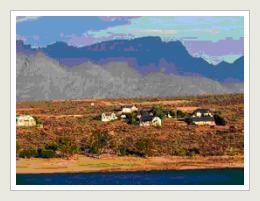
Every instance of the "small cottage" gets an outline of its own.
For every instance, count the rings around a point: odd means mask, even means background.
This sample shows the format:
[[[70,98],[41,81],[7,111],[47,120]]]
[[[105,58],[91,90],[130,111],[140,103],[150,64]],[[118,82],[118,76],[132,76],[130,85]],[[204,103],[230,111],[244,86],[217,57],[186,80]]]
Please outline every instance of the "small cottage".
[[[164,113],[167,118],[173,118],[171,114],[171,111],[169,110],[164,110]]]
[[[144,107],[146,108],[142,108],[138,113],[138,114],[139,117],[144,116],[154,116],[154,113],[151,107]]]
[[[152,108],[143,108],[143,109],[139,111],[137,117],[139,120],[139,125],[142,126],[151,126],[149,125],[161,127],[162,126],[162,122],[160,118],[156,116],[155,117],[153,111],[152,113]]]
[[[117,119],[117,117],[115,113],[102,113],[101,117],[101,121],[103,122],[107,122],[112,121]]]
[[[123,114],[119,117],[122,119],[126,119],[128,117],[124,114]]]
[[[23,115],[16,117],[16,126],[27,127],[36,126],[36,121],[32,116],[28,115]]]
[[[139,125],[142,126],[148,126],[152,125],[150,126],[160,127],[162,126],[162,122],[160,118],[159,117],[147,116],[143,116],[140,118]]]
[[[207,109],[198,109],[196,110],[191,114],[190,121],[191,124],[200,125],[216,125],[215,122],[213,114]]]
[[[139,110],[138,109],[135,105],[123,105],[125,106],[121,106],[121,113],[128,114]]]
[[[172,118],[171,114],[169,113],[167,113],[167,118]]]

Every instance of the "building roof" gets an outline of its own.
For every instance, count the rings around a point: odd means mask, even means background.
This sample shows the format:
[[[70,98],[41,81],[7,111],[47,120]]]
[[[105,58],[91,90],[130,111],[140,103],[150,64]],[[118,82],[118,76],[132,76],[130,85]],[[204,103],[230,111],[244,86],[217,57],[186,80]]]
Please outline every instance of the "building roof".
[[[101,114],[109,115],[116,114],[113,112],[104,112]]]
[[[136,105],[122,105],[121,108],[130,108]]]
[[[154,113],[150,110],[141,110],[137,113],[140,114],[142,116],[154,116]]]
[[[141,122],[153,121],[151,120],[155,117],[148,115],[142,115],[140,119]]]
[[[191,120],[194,122],[208,121],[215,121],[214,118],[215,117],[206,116],[208,117],[191,117]]]
[[[139,110],[141,112],[151,112],[153,108],[151,107],[146,107]]]
[[[195,113],[199,112],[202,113],[209,113],[211,111],[208,109],[198,108],[200,109],[196,109],[196,110],[192,112]]]
[[[15,117],[19,120],[25,120],[23,121],[29,120],[33,120],[31,119],[35,120],[34,119],[31,115],[21,115],[17,117]]]

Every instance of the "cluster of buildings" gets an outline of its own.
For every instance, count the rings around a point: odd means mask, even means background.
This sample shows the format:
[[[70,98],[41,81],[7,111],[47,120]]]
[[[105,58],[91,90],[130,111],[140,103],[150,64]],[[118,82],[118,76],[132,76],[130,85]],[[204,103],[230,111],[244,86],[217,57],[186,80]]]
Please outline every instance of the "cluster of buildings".
[[[101,121],[105,122],[112,121],[118,119],[117,115],[122,119],[125,120],[127,119],[127,115],[132,113],[137,112],[138,113],[137,117],[140,126],[147,126],[151,125],[156,126],[161,126],[161,119],[153,114],[151,110],[151,108],[144,108],[140,110],[134,105],[124,105],[120,107],[120,108],[116,116],[115,112],[107,113],[102,113],[101,116]]]
[[[149,125],[156,126],[162,126],[162,121],[160,117],[155,115],[155,114],[152,109],[153,108],[143,108],[139,110],[135,105],[123,105],[117,113],[117,115],[115,112],[109,113],[102,113],[101,117],[101,121],[106,122],[115,120],[119,118],[119,115],[121,119],[126,119],[128,114],[135,112],[137,112],[137,118],[140,126],[151,126]],[[201,125],[216,125],[214,117],[212,113],[207,109],[197,109],[188,117],[189,121],[190,124]],[[169,112],[166,115],[166,117],[171,118],[173,118],[172,117]]]
[[[135,112],[137,114],[135,117],[137,120],[140,126],[152,126],[161,127],[162,125],[162,119],[154,113],[153,108],[147,107],[148,108],[143,108],[139,110],[135,105],[124,105],[120,107],[118,111],[110,112],[112,113],[102,113],[101,116],[101,121],[104,122],[108,122],[119,119],[119,118],[123,120],[128,120],[129,114],[131,114]],[[216,125],[215,121],[214,116],[208,109],[197,109],[188,117],[188,122],[186,122],[190,124],[201,125]],[[16,126],[25,127],[29,127],[36,126],[37,124],[36,120],[30,115],[21,115],[16,117]],[[173,118],[172,117],[169,112],[167,112],[166,117],[171,118]]]

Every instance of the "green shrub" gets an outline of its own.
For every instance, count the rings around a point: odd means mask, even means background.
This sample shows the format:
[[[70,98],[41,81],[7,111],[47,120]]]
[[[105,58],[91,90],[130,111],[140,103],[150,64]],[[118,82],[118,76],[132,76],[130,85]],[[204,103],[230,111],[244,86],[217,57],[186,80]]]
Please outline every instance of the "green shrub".
[[[120,156],[134,156],[141,157],[145,157],[145,154],[142,152],[138,150],[130,148],[126,148],[125,146],[120,146],[119,148],[118,146],[117,154]]]
[[[186,115],[186,113],[180,110],[177,110],[177,118],[184,118]]]
[[[151,139],[147,138],[140,138],[135,144],[135,148],[137,153],[141,153],[139,154],[143,156],[147,156],[151,155],[152,143]]]
[[[61,155],[61,157],[67,157],[77,153],[80,151],[80,146],[78,145],[77,144],[73,139],[65,137],[61,137],[63,138],[59,138],[57,144],[57,151],[59,151]]]
[[[31,148],[26,149],[22,150],[19,154],[19,157],[24,158],[29,158],[36,157],[38,156],[38,152],[37,148],[33,147]]]
[[[89,146],[90,150],[91,153],[96,154],[101,154],[103,150],[109,143],[110,137],[108,133],[103,131],[99,131],[94,133],[90,136]]]
[[[35,119],[37,125],[38,125],[43,123],[41,119],[35,116],[32,117]]]
[[[137,117],[137,113],[135,112],[127,114],[126,113],[126,117],[128,124],[135,125],[136,125],[140,122],[139,121]]]
[[[214,118],[216,125],[226,125],[226,120],[225,122],[224,118],[217,114],[214,114]]]
[[[76,154],[80,152],[80,146],[76,145],[72,145],[69,150],[69,154],[71,155]]]
[[[54,150],[48,149],[42,148],[44,149],[39,148],[41,149],[38,149],[38,157],[43,158],[52,158],[56,157],[56,152]]]
[[[194,156],[200,154],[200,152],[199,148],[195,147],[193,148],[188,149],[187,153],[185,154],[188,156]]]
[[[192,124],[192,120],[191,117],[186,117],[185,119],[184,117],[184,122],[186,122],[188,124]]]
[[[174,149],[172,154],[178,156],[187,156],[191,157],[197,155],[201,154],[200,153],[200,150],[197,148],[185,149],[187,148],[178,147],[180,148],[176,148]]]
[[[215,114],[220,115],[222,114],[221,111],[215,111]]]
[[[176,115],[176,112],[171,110],[170,112],[169,110],[169,113],[174,119]]]
[[[181,156],[187,156],[187,150],[182,148],[178,149],[175,149],[172,154],[172,155]]]
[[[16,156],[19,156],[20,150],[21,152],[21,147],[19,143],[20,142],[16,142]]]
[[[162,120],[165,116],[165,113],[162,107],[158,106],[152,108],[152,112],[154,113],[154,116],[160,117]]]
[[[50,150],[57,151],[58,147],[58,144],[55,142],[53,142],[53,143],[45,145],[45,149]]]
[[[186,117],[188,115],[186,113],[180,110],[176,110],[178,111],[170,111],[169,114],[174,118],[176,118],[176,114],[177,115],[177,119]]]
[[[93,117],[92,116],[91,120],[99,120],[100,122],[101,118],[101,115],[98,115]]]
[[[126,156],[127,154],[127,148],[121,145],[121,147],[120,145],[117,149],[117,155],[122,156]]]

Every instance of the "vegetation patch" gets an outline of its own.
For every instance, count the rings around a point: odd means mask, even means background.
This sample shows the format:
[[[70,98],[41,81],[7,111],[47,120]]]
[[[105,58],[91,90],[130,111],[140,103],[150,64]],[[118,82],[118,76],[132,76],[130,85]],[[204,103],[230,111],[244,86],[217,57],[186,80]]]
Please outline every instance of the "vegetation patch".
[[[80,154],[95,157],[105,154],[121,156],[136,156],[140,157],[161,156],[186,156],[190,157],[201,156],[220,156],[225,155],[236,156],[244,153],[244,99],[243,94],[227,94],[223,95],[204,95],[200,96],[152,98],[146,97],[142,98],[102,99],[95,100],[95,105],[91,106],[89,101],[47,101],[17,102],[17,109],[26,108],[42,108],[38,110],[30,110],[31,115],[39,117],[43,124],[43,128],[31,127],[26,128],[20,127],[16,127],[16,156],[23,158],[69,158],[75,154]],[[139,127],[138,122],[137,113],[127,114],[128,122],[122,121],[103,122],[94,118],[101,114],[101,112],[113,110],[120,104],[135,103],[138,108],[146,107],[153,108],[153,112],[157,115],[163,118],[163,123],[161,128],[149,127]],[[205,126],[189,125],[180,121],[193,111],[176,111],[176,109],[181,107],[193,107],[207,108],[213,111],[216,126]],[[166,104],[161,105],[159,103],[167,100]],[[168,113],[174,118],[166,118]],[[59,115],[71,115],[60,118]],[[84,115],[80,117],[76,117],[73,115]],[[103,103],[109,101],[109,105]],[[179,121],[176,121],[176,113]],[[158,105],[154,104],[158,101]]]

